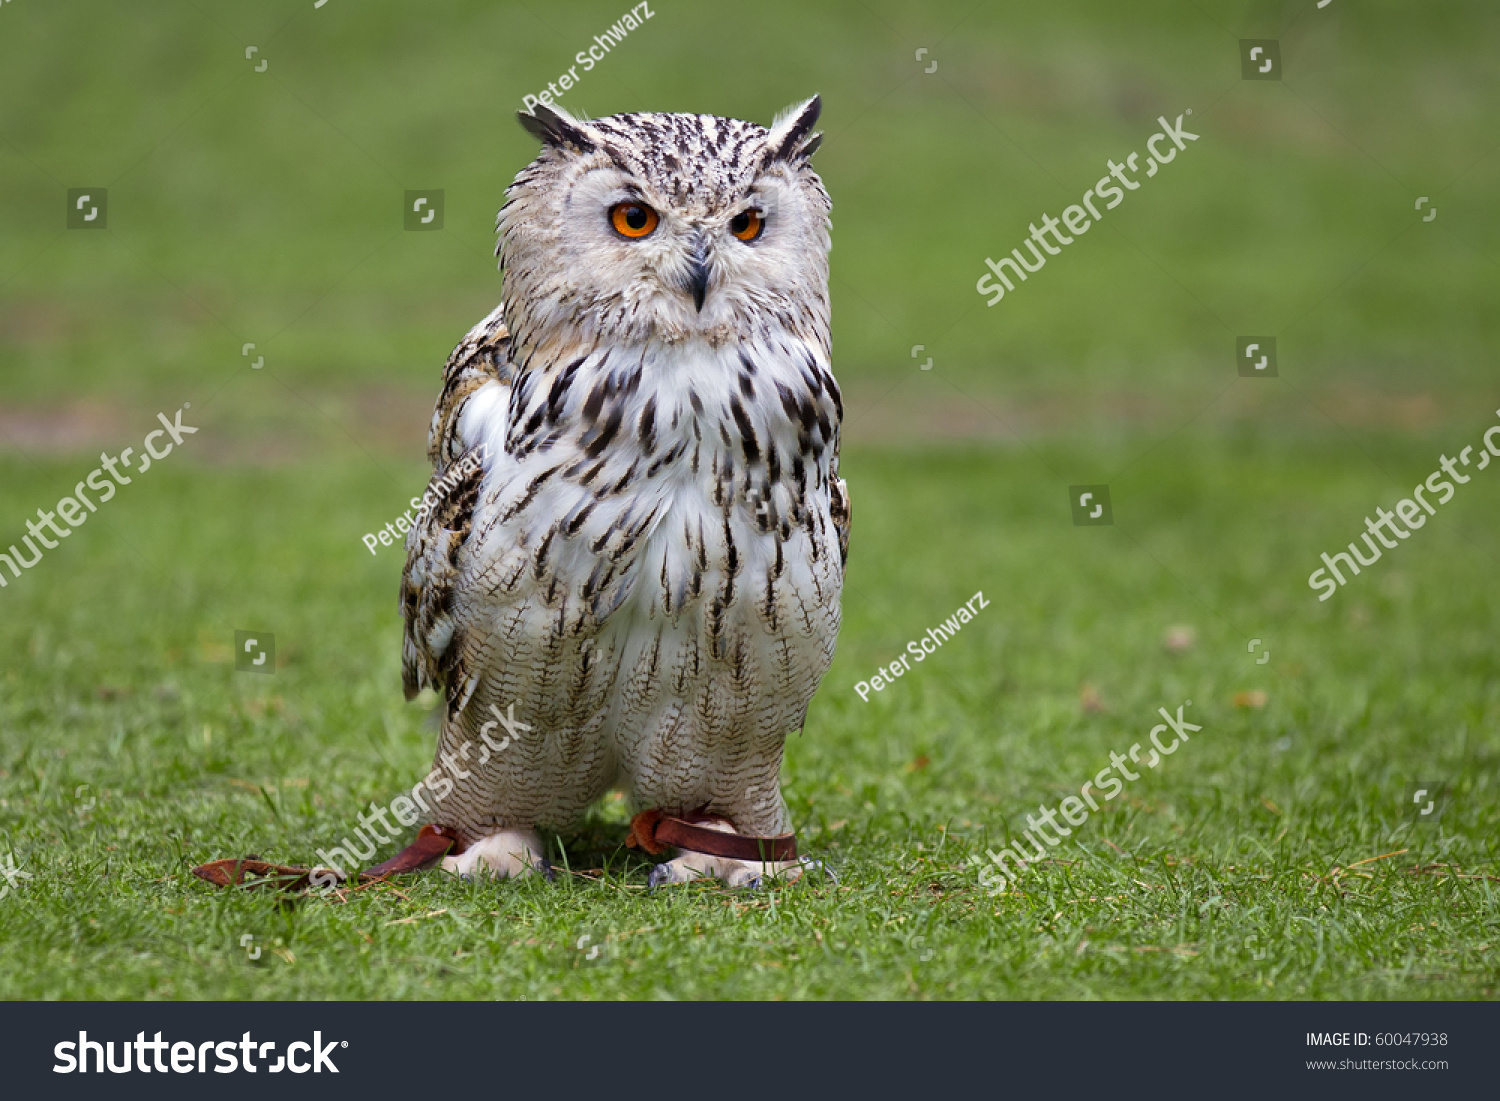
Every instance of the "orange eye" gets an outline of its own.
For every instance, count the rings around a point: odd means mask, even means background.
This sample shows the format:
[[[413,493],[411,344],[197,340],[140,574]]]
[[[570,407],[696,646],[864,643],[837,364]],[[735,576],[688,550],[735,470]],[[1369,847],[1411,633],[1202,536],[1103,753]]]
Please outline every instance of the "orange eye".
[[[733,236],[743,241],[753,241],[763,232],[764,220],[758,211],[750,209],[741,212],[730,221],[730,229]]]
[[[617,204],[611,208],[609,213],[610,223],[616,232],[625,237],[635,239],[642,238],[652,233],[659,223],[659,217],[653,209],[643,204],[631,202]]]

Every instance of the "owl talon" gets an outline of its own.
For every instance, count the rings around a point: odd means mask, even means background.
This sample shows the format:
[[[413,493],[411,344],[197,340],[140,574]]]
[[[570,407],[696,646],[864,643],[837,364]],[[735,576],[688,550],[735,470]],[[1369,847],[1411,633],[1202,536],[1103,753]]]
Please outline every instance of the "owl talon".
[[[773,863],[752,862],[685,851],[680,851],[676,858],[653,867],[648,880],[648,888],[653,891],[658,887],[689,882],[702,878],[716,878],[730,888],[760,889],[772,883],[794,882],[802,873],[804,863],[797,861]]]
[[[648,891],[653,892],[659,887],[672,884],[679,881],[676,877],[676,870],[672,868],[670,862],[656,865],[651,871],[648,878]]]
[[[804,856],[798,860],[803,869],[821,872],[825,878],[835,885],[839,883],[838,876],[825,862]]]

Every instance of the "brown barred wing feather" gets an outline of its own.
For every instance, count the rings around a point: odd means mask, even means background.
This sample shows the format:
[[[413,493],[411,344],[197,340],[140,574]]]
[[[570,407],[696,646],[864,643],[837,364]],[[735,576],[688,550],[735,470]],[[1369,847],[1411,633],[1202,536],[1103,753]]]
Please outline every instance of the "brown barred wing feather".
[[[460,708],[471,688],[462,661],[464,647],[461,627],[455,616],[455,594],[462,578],[480,488],[486,468],[483,449],[476,448],[464,454],[446,470],[435,474],[407,540],[407,559],[402,578],[401,603],[405,626],[403,645],[403,679],[406,698],[413,698],[423,687],[446,688],[452,705]]]
[[[497,382],[509,388],[517,372],[510,357],[511,337],[502,317],[503,303],[471,330],[450,354],[444,369],[444,384],[433,413],[428,440],[428,457],[438,472],[452,463],[467,449],[459,433],[461,414],[474,393],[489,382]]]
[[[839,417],[835,422],[835,429],[829,473],[830,501],[830,518],[837,534],[840,551],[841,568],[847,565],[852,517],[850,497],[846,481],[839,477],[839,463],[841,436],[842,402],[837,396],[837,387],[832,387]]]
[[[510,387],[516,373],[509,356],[510,338],[499,307],[471,330],[450,355],[444,369],[444,385],[433,414],[429,438],[429,455],[435,470],[407,540],[407,557],[401,585],[401,604],[404,621],[403,674],[405,694],[409,700],[425,687],[447,690],[450,707],[461,706],[473,689],[472,679],[463,667],[464,642],[461,627],[455,616],[455,594],[459,587],[481,484],[488,466],[499,457],[490,455],[479,441],[466,440],[461,431],[464,409],[481,390],[492,383],[504,389],[497,399],[508,401]]]
[[[847,564],[849,549],[851,521],[851,512],[850,499],[846,481],[836,477],[830,477],[830,517],[837,533],[840,551],[841,566]]]

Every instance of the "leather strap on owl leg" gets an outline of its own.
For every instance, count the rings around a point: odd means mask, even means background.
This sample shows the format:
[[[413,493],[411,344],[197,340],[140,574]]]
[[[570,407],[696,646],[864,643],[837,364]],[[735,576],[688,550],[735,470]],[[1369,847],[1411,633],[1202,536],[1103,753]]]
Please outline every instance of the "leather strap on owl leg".
[[[641,812],[633,817],[625,842],[627,848],[639,848],[651,855],[657,855],[665,851],[669,845],[665,843],[658,843],[655,839],[655,831],[664,816],[660,810],[653,808]]]
[[[246,876],[254,877],[248,887],[270,886],[285,891],[300,891],[314,881],[324,885],[346,882],[349,877],[332,869],[314,869],[270,864],[253,857],[240,859],[222,859],[193,868],[193,874],[217,887],[246,885]],[[467,847],[456,831],[445,827],[424,824],[413,842],[392,858],[358,875],[359,882],[424,869],[436,864],[445,854],[463,852]]]
[[[794,832],[772,837],[758,837],[726,832],[695,824],[682,818],[665,815],[660,809],[652,808],[641,812],[633,818],[626,840],[627,847],[643,849],[648,854],[656,855],[673,846],[702,854],[746,861],[781,862],[798,859]]]
[[[422,827],[414,841],[390,859],[360,874],[361,880],[425,869],[434,865],[445,855],[462,853],[467,847],[456,831],[449,828],[429,824]]]

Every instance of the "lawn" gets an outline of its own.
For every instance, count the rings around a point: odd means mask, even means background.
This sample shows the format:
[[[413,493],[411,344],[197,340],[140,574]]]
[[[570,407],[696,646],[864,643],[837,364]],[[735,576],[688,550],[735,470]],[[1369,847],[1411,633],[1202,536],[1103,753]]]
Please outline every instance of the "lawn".
[[[762,120],[816,90],[827,103],[818,166],[834,199],[834,365],[847,394],[844,457],[855,517],[838,657],[786,754],[785,788],[802,847],[837,875],[751,893],[705,883],[648,893],[648,863],[622,847],[629,808],[606,800],[580,837],[548,838],[556,881],[462,882],[434,873],[326,896],[213,891],[190,868],[229,855],[306,865],[429,770],[435,732],[431,698],[401,699],[398,549],[364,544],[424,487],[423,438],[446,351],[498,298],[491,225],[504,186],[536,148],[510,115],[628,5],[327,3],[196,1],[138,13],[93,0],[0,5],[0,552],[98,465],[174,415],[199,428],[21,576],[0,589],[0,872],[0,998],[1488,998],[1500,989],[1499,467],[1481,472],[1379,561],[1321,603],[1308,575],[1497,421],[1500,75],[1492,65],[1500,14],[1475,1],[1412,18],[1398,3],[1055,2],[731,6],[667,1],[563,102],[581,111],[702,110]],[[1005,252],[1179,114],[1202,138],[993,309],[974,292],[986,258]],[[1180,708],[1200,730],[998,890],[988,854],[1021,834]],[[938,651],[866,701],[856,689],[981,590],[987,605]],[[1285,81],[1241,80],[1238,38],[1280,39]],[[1239,378],[1232,358],[1245,333],[1278,337],[1279,378]],[[105,232],[64,230],[66,190],[106,186]],[[403,189],[445,190],[441,232],[401,231]],[[1113,524],[1075,526],[1069,486],[1108,485]],[[275,635],[272,675],[235,670],[235,632]]]
[[[626,808],[607,803],[584,836],[556,844],[557,882],[463,883],[435,874],[339,896],[294,899],[213,891],[187,873],[194,863],[231,854],[306,863],[428,767],[430,714],[397,691],[396,553],[367,554],[359,517],[380,513],[388,487],[360,468],[241,473],[173,469],[88,541],[76,540],[7,592],[0,831],[29,878],[0,905],[4,997],[1090,997],[1493,997],[1496,988],[1499,679],[1493,650],[1495,509],[1478,484],[1414,542],[1320,606],[1300,578],[1311,547],[1331,546],[1356,518],[1338,515],[1341,500],[1381,500],[1389,484],[1346,454],[1303,443],[1232,445],[1198,437],[1138,464],[1116,490],[1114,527],[1073,527],[1046,466],[1112,461],[1077,449],[854,451],[846,459],[859,515],[839,656],[788,755],[787,794],[806,847],[840,877],[754,893],[700,885],[648,894],[645,865],[622,848]],[[973,862],[1091,776],[1187,698],[1199,732],[1002,894],[986,890]],[[933,657],[864,703],[853,687],[981,589],[989,605]],[[275,675],[236,673],[226,641],[236,627],[276,632]],[[1402,801],[1414,780],[1452,785],[1440,822],[1419,825]],[[7,466],[2,504],[13,513],[43,488]],[[1413,446],[1398,461],[1416,471],[1433,449]],[[1246,649],[1254,635],[1272,654],[1262,665]],[[1236,706],[1236,695],[1259,692],[1264,706]]]

